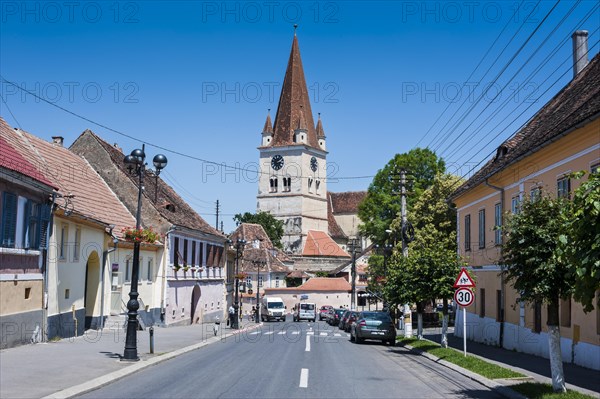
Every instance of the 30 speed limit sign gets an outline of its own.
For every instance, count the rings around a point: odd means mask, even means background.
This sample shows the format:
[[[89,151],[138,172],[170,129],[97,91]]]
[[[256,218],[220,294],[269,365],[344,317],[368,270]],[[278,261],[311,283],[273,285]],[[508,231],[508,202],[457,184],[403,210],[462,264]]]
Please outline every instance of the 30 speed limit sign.
[[[454,296],[454,300],[459,306],[466,307],[472,304],[474,300],[474,294],[470,288],[460,288],[455,292]]]

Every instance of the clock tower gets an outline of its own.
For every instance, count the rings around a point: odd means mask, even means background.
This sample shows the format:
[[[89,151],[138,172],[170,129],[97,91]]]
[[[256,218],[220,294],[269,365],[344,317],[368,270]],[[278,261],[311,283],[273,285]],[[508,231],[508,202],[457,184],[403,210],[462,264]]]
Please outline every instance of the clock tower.
[[[320,116],[315,126],[302,64],[297,37],[295,33],[273,126],[269,113],[263,129],[260,150],[260,171],[257,201],[257,210],[268,212],[284,222],[284,235],[282,240],[285,252],[298,255],[302,254],[309,230],[328,232],[328,221],[325,135]]]

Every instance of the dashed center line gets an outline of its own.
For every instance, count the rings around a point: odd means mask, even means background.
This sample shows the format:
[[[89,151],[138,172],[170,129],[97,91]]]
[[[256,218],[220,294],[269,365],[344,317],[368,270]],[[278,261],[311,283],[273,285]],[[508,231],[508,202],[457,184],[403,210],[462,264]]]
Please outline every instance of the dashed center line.
[[[310,351],[310,338],[307,334],[306,339],[306,344],[305,351],[308,352]]]
[[[307,388],[308,386],[308,382],[309,370],[305,368],[301,369],[299,388]]]

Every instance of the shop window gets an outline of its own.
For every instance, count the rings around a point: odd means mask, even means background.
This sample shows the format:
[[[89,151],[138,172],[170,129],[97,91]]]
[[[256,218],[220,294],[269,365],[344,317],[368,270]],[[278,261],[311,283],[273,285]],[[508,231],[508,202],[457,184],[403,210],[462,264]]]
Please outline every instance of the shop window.
[[[471,215],[469,214],[470,215],[465,215],[465,223],[464,221],[465,232],[464,241],[465,239],[464,245],[465,251],[470,251],[471,249]]]

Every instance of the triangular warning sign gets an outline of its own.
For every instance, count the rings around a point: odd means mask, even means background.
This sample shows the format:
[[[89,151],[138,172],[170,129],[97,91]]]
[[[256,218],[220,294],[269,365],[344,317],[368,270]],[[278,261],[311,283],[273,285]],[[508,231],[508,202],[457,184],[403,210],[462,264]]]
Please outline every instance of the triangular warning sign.
[[[454,288],[471,287],[475,287],[475,283],[474,282],[467,272],[465,268],[463,267],[460,272],[453,286]]]

